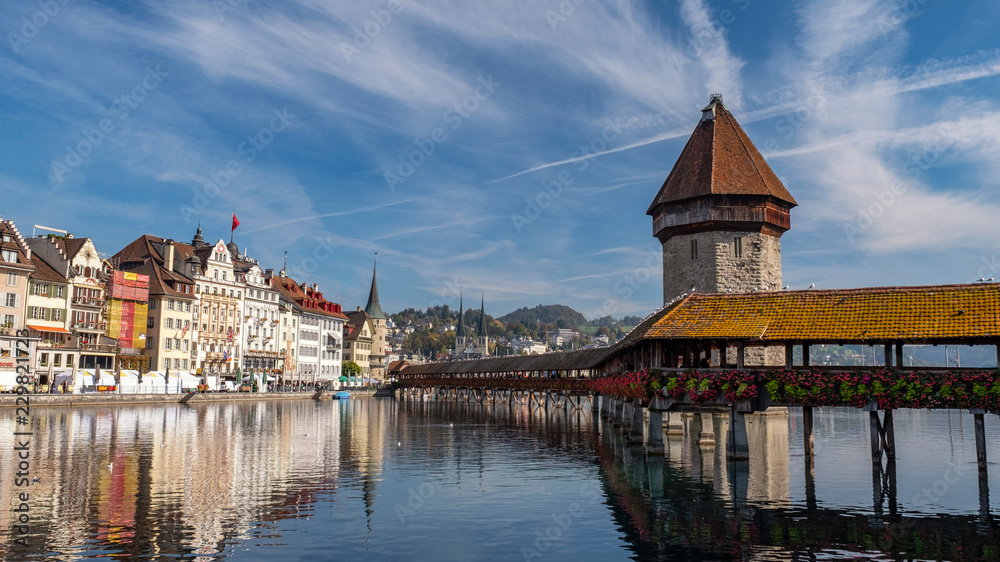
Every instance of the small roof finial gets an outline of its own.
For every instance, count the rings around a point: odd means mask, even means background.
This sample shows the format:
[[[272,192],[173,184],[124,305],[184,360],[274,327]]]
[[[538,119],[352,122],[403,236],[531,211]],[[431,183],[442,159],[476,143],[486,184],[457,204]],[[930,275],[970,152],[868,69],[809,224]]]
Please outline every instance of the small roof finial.
[[[710,94],[710,103],[713,102],[722,102],[723,98],[723,94],[720,92],[714,92]]]

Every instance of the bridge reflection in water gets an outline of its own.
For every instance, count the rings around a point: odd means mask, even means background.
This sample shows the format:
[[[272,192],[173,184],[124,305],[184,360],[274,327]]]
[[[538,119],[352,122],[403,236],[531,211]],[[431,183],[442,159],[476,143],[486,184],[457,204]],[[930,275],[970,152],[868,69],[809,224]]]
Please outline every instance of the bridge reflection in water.
[[[977,490],[974,446],[950,462],[964,464],[951,479],[945,461],[938,458],[934,468],[903,470],[915,483],[908,487],[910,503],[899,501],[896,483],[896,460],[887,464],[872,480],[872,503],[864,502],[860,495],[868,466],[864,432],[867,428],[866,413],[849,408],[821,408],[816,413],[816,428],[834,454],[860,437],[861,445],[841,463],[825,454],[818,455],[822,476],[819,488],[833,497],[817,496],[816,468],[802,445],[802,416],[779,408],[746,417],[751,460],[744,462],[727,461],[724,439],[706,439],[727,434],[728,413],[672,413],[664,422],[664,454],[651,454],[627,437],[621,428],[588,409],[543,409],[530,406],[468,402],[403,400],[403,408],[409,412],[436,410],[454,419],[490,419],[494,423],[509,424],[562,448],[584,441],[593,447],[608,507],[634,554],[641,559],[714,560],[885,559],[910,558],[972,560],[1000,558],[1000,536],[988,508],[977,514],[967,500]],[[959,427],[952,430],[950,413],[914,411],[912,416],[899,411],[896,418],[915,423],[913,439],[929,434],[966,438]],[[944,465],[946,470],[936,479],[934,474]]]

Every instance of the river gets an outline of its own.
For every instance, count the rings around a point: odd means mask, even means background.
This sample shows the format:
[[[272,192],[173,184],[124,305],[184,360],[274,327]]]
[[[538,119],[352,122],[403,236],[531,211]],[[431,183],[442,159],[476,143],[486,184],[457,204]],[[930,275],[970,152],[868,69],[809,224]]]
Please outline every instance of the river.
[[[895,495],[886,484],[874,493],[867,413],[849,409],[816,409],[814,479],[807,478],[799,411],[752,418],[749,428],[751,461],[736,464],[724,462],[725,415],[683,417],[686,435],[665,437],[667,453],[648,458],[641,449],[624,443],[620,431],[588,411],[545,413],[520,406],[362,398],[345,401],[312,400],[74,408],[32,408],[28,426],[18,424],[12,410],[0,422],[7,444],[1,448],[2,498],[12,509],[0,552],[8,560],[73,560],[108,557],[143,560],[541,560],[556,559],[779,560],[855,558],[887,560],[909,557],[973,560],[1000,556],[1000,541],[992,513],[982,511],[971,414],[954,411],[897,411],[895,417],[896,444]],[[987,417],[988,458],[1000,459],[997,416]],[[26,450],[30,460],[20,469],[31,484],[18,487],[18,453]],[[717,445],[699,445],[698,436],[711,422]],[[1000,470],[991,461],[989,489],[1000,490]],[[18,528],[24,514],[29,528]]]

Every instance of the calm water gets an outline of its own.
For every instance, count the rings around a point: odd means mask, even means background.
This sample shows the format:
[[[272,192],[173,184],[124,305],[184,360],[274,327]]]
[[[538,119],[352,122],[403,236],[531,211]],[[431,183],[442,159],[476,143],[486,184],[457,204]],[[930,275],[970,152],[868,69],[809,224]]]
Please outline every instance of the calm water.
[[[991,513],[981,511],[971,414],[903,410],[896,413],[897,462],[894,494],[875,495],[869,455],[867,413],[835,409],[818,410],[815,419],[815,480],[807,480],[798,413],[755,418],[750,426],[751,462],[725,464],[722,447],[726,415],[683,417],[688,436],[668,438],[666,455],[650,459],[622,442],[619,431],[586,413],[531,414],[526,407],[360,399],[340,402],[311,400],[130,407],[32,409],[31,476],[40,480],[30,487],[28,548],[12,543],[19,536],[8,526],[0,551],[8,560],[69,560],[110,557],[126,559],[271,560],[394,559],[470,560],[581,559],[771,560],[863,558],[981,559],[1000,556],[1000,542]],[[10,411],[0,423],[7,445],[2,447],[2,500],[18,508],[13,432],[20,429]],[[718,446],[699,447],[696,436],[710,422],[717,434]],[[987,437],[1000,435],[1000,424],[994,415],[987,419]],[[1000,467],[991,464],[990,488],[1000,491]],[[1000,444],[991,438],[990,458],[1000,460]]]

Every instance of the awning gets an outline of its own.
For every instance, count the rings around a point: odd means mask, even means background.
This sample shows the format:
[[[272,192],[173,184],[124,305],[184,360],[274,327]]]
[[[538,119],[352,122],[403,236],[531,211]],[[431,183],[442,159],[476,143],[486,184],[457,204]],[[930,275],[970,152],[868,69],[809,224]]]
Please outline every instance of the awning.
[[[70,331],[61,327],[52,327],[32,325],[28,324],[27,327],[34,330],[39,331],[58,333],[63,333],[70,334]]]
[[[340,382],[346,382],[348,381],[348,377],[346,376],[340,376],[338,380]]]

